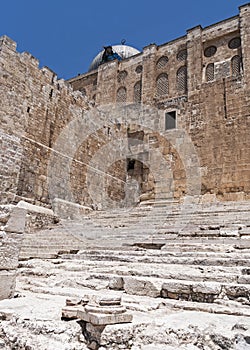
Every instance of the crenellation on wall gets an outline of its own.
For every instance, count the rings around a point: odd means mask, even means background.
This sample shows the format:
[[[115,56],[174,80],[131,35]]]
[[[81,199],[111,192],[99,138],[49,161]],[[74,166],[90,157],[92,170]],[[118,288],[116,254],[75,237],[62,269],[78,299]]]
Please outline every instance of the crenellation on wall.
[[[16,51],[17,45],[17,43],[13,40],[7,36],[5,35],[4,35],[0,37],[0,50],[3,51],[6,49],[13,50],[11,51]]]
[[[56,74],[47,67],[40,69],[38,60],[28,53],[19,53],[14,50],[14,44],[4,37],[1,42],[10,45],[12,49],[1,50],[0,57],[2,66],[0,75],[2,108],[0,113],[1,129],[5,137],[3,142],[10,151],[15,151],[17,144],[21,151],[16,153],[8,172],[1,172],[5,177],[0,191],[5,194],[1,196],[1,202],[16,202],[21,198],[25,198],[35,204],[49,205],[50,200],[48,195],[47,172],[49,153],[47,149],[51,149],[62,129],[75,117],[76,113],[81,114],[83,110],[89,108],[86,99],[78,92],[74,92],[71,86],[63,80],[57,80]],[[5,157],[1,166],[5,167]],[[9,162],[13,159],[9,156]],[[75,106],[72,110],[71,106]]]
[[[33,55],[28,52],[23,52],[19,54],[20,58],[21,61],[27,63],[31,65],[33,65],[33,66],[38,68],[39,66],[39,60],[33,56]]]
[[[203,28],[202,33],[202,39],[203,41],[212,40],[216,38],[223,37],[223,36],[228,34],[228,33],[237,31],[239,27],[239,19],[238,15],[233,17],[219,22],[215,24],[213,24],[207,27]]]
[[[57,81],[57,75],[53,70],[46,66],[45,66],[41,68],[41,72],[47,77],[51,84],[55,84]]]

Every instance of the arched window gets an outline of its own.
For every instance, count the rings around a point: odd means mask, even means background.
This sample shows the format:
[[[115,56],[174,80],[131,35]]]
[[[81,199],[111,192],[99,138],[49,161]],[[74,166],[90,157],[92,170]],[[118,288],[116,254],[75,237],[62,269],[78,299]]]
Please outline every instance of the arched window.
[[[156,84],[156,92],[157,96],[162,96],[168,94],[169,85],[168,82],[168,75],[166,73],[162,73],[157,77]]]
[[[79,91],[83,94],[81,95],[86,96],[87,95],[86,90],[85,88],[80,88]]]
[[[235,76],[236,76],[240,75],[241,71],[241,57],[239,55],[235,55],[237,56],[232,57],[231,62],[231,67],[232,75]]]
[[[187,50],[185,49],[183,49],[178,52],[176,57],[178,61],[185,61],[187,58]]]
[[[124,71],[120,71],[117,76],[117,80],[119,84],[120,83],[124,82],[124,81],[126,78],[128,74],[126,70],[122,70]]]
[[[121,103],[122,103],[126,102],[127,96],[127,92],[125,87],[120,87],[117,91],[116,102]]]
[[[160,69],[165,67],[168,62],[168,58],[167,56],[163,56],[160,58],[159,59],[156,64],[157,69]]]
[[[207,57],[212,57],[217,51],[217,47],[215,46],[211,46],[207,47],[204,51],[204,56]]]
[[[141,81],[138,81],[134,86],[134,102],[136,103],[140,103],[141,101],[141,89],[142,91]]]
[[[240,37],[236,37],[232,39],[231,39],[228,44],[228,47],[231,49],[235,49],[240,47],[241,45],[241,41]]]
[[[215,80],[214,79],[214,65],[215,64],[211,63],[207,65],[206,70],[206,80],[207,82]]]
[[[185,66],[183,66],[179,68],[177,72],[177,91],[182,92],[187,92],[187,67]]]
[[[135,72],[139,74],[140,73],[141,73],[143,69],[142,65],[138,65],[135,70]]]

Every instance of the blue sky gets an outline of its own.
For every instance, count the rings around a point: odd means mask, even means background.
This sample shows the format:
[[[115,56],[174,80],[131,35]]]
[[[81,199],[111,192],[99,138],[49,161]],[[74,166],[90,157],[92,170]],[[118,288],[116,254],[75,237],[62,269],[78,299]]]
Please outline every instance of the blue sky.
[[[238,7],[249,2],[245,0],[177,0],[173,1],[163,0],[97,0],[93,1],[77,0],[1,0],[0,36],[6,34],[18,43],[18,52],[27,51],[40,60],[40,66],[47,66],[57,73],[58,77],[67,79],[87,71],[91,61],[97,53],[101,50],[103,45],[114,44],[119,44],[122,39],[126,39],[126,44],[133,46],[139,50],[151,43],[162,44],[186,34],[186,30],[198,25],[204,27],[238,14]]]

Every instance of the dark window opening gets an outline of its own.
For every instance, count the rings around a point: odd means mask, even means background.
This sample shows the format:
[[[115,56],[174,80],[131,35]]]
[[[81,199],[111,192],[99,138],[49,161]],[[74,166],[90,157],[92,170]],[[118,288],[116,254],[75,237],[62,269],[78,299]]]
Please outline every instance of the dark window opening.
[[[80,88],[79,91],[83,94],[81,95],[86,96],[86,89],[84,88]]]
[[[168,57],[166,56],[161,57],[158,61],[157,60],[156,67],[159,69],[164,68],[168,62]]]
[[[178,92],[182,92],[186,93],[187,91],[187,67],[185,66],[183,66],[179,68],[177,72],[177,88]]]
[[[228,44],[228,47],[231,49],[236,49],[240,47],[241,45],[241,41],[240,37],[236,37],[232,39],[231,39]]]
[[[169,83],[168,82],[168,75],[166,73],[162,73],[157,77],[156,84],[156,95],[159,96],[163,96],[167,94],[168,94]]]
[[[50,100],[53,96],[53,89],[51,89],[49,97],[50,97]]]
[[[124,82],[124,81],[126,78],[128,74],[127,71],[123,70],[124,71],[120,71],[117,76],[117,80],[119,84],[120,83]]]
[[[207,65],[206,70],[206,81],[208,82],[213,81],[215,77],[214,76],[214,65],[215,64],[211,63]]]
[[[204,56],[207,57],[212,57],[217,51],[217,47],[215,46],[211,46],[207,47],[204,51]]]
[[[138,81],[134,86],[134,102],[136,103],[140,103],[141,101],[141,94],[142,90],[141,81]]]
[[[30,107],[27,108],[27,113],[31,112],[30,111]]]
[[[167,112],[165,115],[165,130],[175,129],[176,127],[176,111],[170,111],[172,112]]]
[[[125,87],[121,87],[117,90],[116,101],[118,103],[125,103],[127,98],[127,91]]]
[[[237,56],[232,57],[231,61],[231,65],[232,75],[234,76],[238,76],[242,73],[241,72],[242,61],[240,56],[236,55]]]
[[[187,59],[187,50],[185,49],[180,50],[177,54],[177,56],[176,56],[178,61],[183,61]]]
[[[135,160],[133,159],[127,159],[127,171],[134,170],[135,168]]]
[[[140,73],[141,73],[143,69],[142,65],[140,65],[136,67],[135,72],[139,74]]]

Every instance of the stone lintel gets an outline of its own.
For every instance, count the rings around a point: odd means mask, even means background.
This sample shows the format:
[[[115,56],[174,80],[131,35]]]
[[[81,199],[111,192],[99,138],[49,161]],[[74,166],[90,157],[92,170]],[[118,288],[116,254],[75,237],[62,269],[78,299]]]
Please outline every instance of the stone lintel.
[[[25,209],[29,212],[32,212],[42,214],[53,216],[54,214],[53,210],[40,206],[34,205],[22,200],[18,202],[17,207],[20,208]]]
[[[4,35],[0,37],[0,47],[3,46],[5,46],[14,51],[16,51],[17,43],[10,38],[6,35]]]

